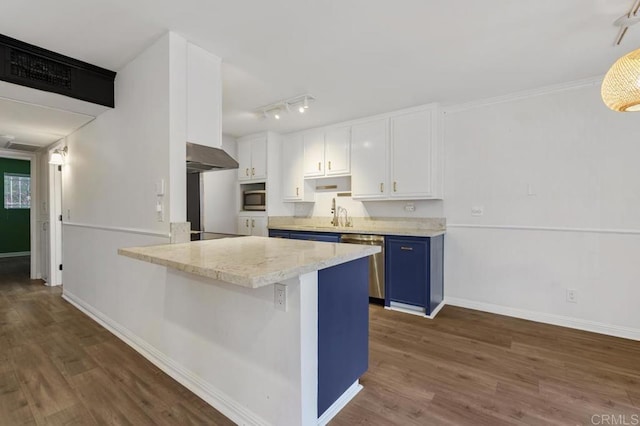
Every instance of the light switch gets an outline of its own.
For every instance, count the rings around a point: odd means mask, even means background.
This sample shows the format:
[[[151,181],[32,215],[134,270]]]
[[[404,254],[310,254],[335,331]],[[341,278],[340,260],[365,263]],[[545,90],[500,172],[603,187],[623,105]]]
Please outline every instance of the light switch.
[[[165,194],[165,181],[164,179],[160,179],[156,184],[156,195],[159,196],[164,196]]]
[[[481,206],[473,206],[471,209],[471,215],[474,216],[482,216],[484,211],[483,207]]]

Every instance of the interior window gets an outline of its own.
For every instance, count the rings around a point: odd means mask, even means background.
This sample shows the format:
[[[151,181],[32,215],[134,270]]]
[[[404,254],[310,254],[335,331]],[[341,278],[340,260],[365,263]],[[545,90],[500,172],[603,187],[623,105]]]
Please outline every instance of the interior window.
[[[30,209],[31,202],[30,181],[30,176],[28,175],[11,173],[4,173],[4,209]]]

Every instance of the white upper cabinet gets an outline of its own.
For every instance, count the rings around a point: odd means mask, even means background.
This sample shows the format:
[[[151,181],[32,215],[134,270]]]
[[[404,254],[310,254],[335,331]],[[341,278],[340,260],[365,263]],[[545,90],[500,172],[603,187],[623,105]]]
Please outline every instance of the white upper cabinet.
[[[302,134],[304,149],[304,178],[311,178],[346,175],[350,174],[350,157],[351,127],[336,128],[324,129]]]
[[[341,127],[327,130],[325,134],[325,173],[327,176],[346,175],[351,173],[350,163],[351,143],[351,127]]]
[[[267,177],[267,137],[261,137],[252,141],[251,151],[252,161],[251,159],[252,167],[252,175],[253,179],[263,179]]]
[[[353,125],[351,131],[351,157],[352,191],[353,198],[379,199],[388,197],[389,153],[389,139],[388,124],[389,120],[385,118],[359,124]]]
[[[189,42],[187,48],[187,131],[187,142],[214,147],[221,147],[222,143],[221,122],[222,89],[221,80],[221,62],[220,58]]]
[[[314,193],[305,182],[303,174],[304,150],[303,138],[301,134],[295,134],[287,136],[283,141],[281,153],[282,169],[282,193],[283,201],[289,202],[314,201]]]
[[[315,177],[324,176],[325,172],[325,136],[324,131],[316,131],[312,132],[302,134],[304,149],[304,177]]]
[[[390,197],[395,198],[427,198],[433,195],[432,175],[433,169],[433,151],[436,138],[434,122],[435,111],[431,109],[395,116],[390,119],[391,149],[391,180]]]
[[[267,136],[260,136],[246,139],[240,139],[237,141],[238,151],[238,161],[239,165],[238,174],[238,179],[242,181],[265,179],[267,176]]]

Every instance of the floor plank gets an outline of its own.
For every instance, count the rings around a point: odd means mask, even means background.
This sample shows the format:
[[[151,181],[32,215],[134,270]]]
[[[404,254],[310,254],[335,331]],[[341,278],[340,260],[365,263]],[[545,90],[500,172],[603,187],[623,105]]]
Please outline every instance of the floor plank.
[[[640,342],[621,339],[454,307],[445,307],[434,321],[370,306],[370,369],[361,379],[364,389],[331,422],[336,426],[367,425],[589,425],[593,414],[613,414],[631,419],[640,414]],[[232,425],[228,419],[161,371],[113,335],[62,299],[60,288],[50,288],[28,278],[28,258],[0,260],[0,425]]]

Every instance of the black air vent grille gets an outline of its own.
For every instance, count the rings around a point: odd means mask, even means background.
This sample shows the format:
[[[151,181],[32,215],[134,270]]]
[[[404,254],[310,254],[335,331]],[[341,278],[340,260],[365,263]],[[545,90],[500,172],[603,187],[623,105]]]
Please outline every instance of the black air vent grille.
[[[72,74],[71,68],[60,63],[40,57],[15,49],[10,49],[11,75],[23,79],[40,82],[55,87],[71,90],[72,86],[71,82]]]
[[[0,81],[16,84],[35,89],[58,94],[113,108],[115,104],[114,88],[115,72],[44,49],[0,34]]]

